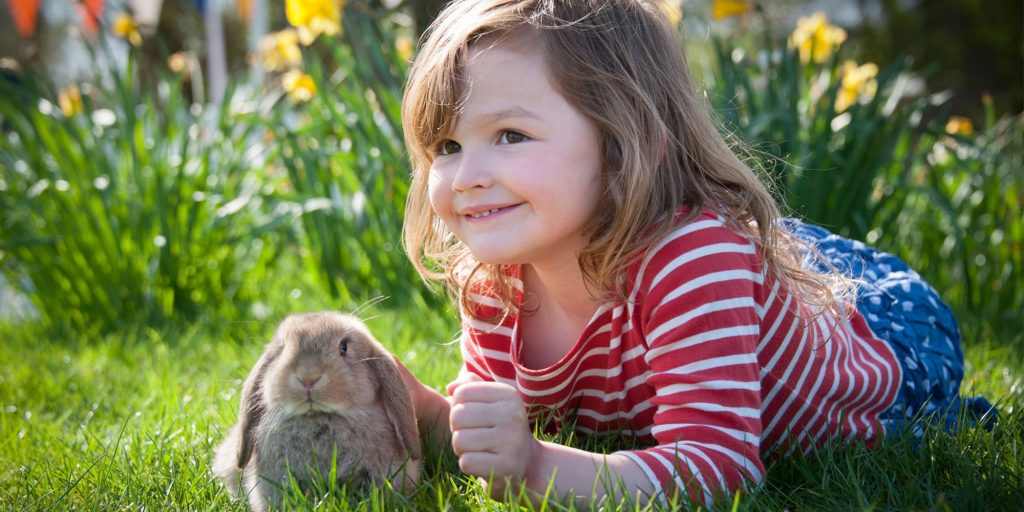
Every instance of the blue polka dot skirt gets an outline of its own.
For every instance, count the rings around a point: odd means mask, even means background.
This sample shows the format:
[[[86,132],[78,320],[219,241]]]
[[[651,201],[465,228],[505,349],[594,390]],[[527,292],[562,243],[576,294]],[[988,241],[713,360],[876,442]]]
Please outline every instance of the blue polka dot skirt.
[[[983,397],[961,398],[958,390],[964,375],[964,360],[959,329],[950,309],[941,299],[937,292],[903,261],[893,255],[879,251],[861,242],[838,236],[821,227],[804,223],[794,219],[786,219],[781,222],[785,228],[802,240],[815,246],[823,257],[840,272],[860,280],[857,292],[857,308],[877,337],[889,343],[901,365],[903,378],[895,404],[880,417],[889,432],[902,431],[909,427],[919,433],[921,429],[912,427],[917,419],[939,422],[952,430],[959,422],[992,424],[996,410]],[[826,266],[818,263],[819,270]]]

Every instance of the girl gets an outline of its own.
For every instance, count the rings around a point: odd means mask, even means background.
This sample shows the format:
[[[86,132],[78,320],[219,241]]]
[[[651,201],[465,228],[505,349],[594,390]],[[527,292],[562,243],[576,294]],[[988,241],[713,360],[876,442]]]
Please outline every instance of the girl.
[[[679,491],[704,502],[763,477],[762,453],[773,447],[808,450],[833,438],[876,440],[889,420],[948,404],[957,392],[963,366],[956,324],[935,293],[896,258],[794,221],[783,222],[771,195],[721,138],[698,91],[691,84],[675,35],[654,4],[638,0],[454,0],[428,31],[410,74],[403,103],[404,128],[414,167],[407,208],[405,242],[413,262],[426,279],[443,280],[458,298],[462,321],[462,370],[445,397],[407,375],[422,429],[447,431],[463,472],[488,480],[492,497],[522,485],[541,496],[552,482],[556,493],[584,500],[635,489],[640,500],[667,499]],[[631,436],[649,448],[596,454],[535,439],[531,426],[551,431],[567,425],[582,433],[615,432]],[[838,271],[862,279],[859,302],[850,302],[855,282]]]

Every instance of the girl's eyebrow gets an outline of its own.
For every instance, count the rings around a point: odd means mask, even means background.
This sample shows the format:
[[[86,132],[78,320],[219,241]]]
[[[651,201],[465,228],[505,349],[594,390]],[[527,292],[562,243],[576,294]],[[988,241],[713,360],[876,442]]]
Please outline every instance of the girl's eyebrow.
[[[527,119],[541,121],[541,116],[536,113],[521,106],[516,105],[497,110],[488,113],[484,113],[472,118],[462,117],[456,121],[456,129],[465,123],[467,127],[487,127],[499,124],[509,119]]]
[[[512,118],[522,118],[540,120],[540,116],[533,112],[520,106],[513,106],[482,115],[479,119],[482,124],[494,124]]]

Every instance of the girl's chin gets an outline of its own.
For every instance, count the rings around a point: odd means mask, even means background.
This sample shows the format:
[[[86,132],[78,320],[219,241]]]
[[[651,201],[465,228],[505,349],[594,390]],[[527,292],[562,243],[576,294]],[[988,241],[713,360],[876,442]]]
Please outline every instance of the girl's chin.
[[[502,265],[521,264],[526,262],[523,259],[523,255],[502,248],[486,247],[478,245],[468,245],[474,260],[480,263],[494,265]]]
[[[493,265],[512,265],[525,263],[515,258],[503,257],[500,255],[492,254],[484,252],[478,255],[477,252],[471,251],[475,260],[479,263]]]

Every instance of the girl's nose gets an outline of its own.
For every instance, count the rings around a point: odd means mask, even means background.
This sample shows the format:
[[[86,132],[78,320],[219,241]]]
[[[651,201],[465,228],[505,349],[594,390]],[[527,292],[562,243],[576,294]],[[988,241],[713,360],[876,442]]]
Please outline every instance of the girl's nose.
[[[484,156],[479,154],[474,154],[464,149],[459,155],[459,160],[456,166],[454,175],[451,182],[451,189],[456,192],[465,192],[477,188],[489,188],[493,183],[493,174],[491,172]]]

